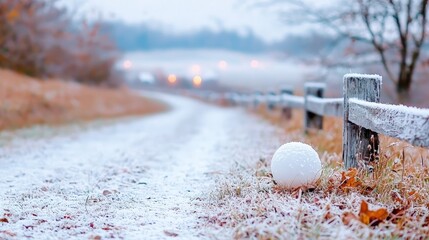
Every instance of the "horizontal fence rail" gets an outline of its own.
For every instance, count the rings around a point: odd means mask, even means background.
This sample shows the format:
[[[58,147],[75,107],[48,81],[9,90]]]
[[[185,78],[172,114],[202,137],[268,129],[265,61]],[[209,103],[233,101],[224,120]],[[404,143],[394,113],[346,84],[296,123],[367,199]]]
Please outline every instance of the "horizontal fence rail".
[[[416,146],[425,147],[429,147],[429,110],[419,109],[403,106],[375,103],[352,98],[353,99],[349,99],[349,121],[363,127],[379,133],[385,135],[406,141]]]
[[[291,95],[284,95],[282,96],[281,97],[281,103],[282,107],[297,108],[304,108],[304,105],[305,101],[304,97],[297,96]]]
[[[307,99],[308,103],[307,104],[307,110],[317,114],[319,115],[328,116],[335,116],[339,117],[343,116],[343,102],[344,102],[343,98],[330,98],[326,99],[312,96],[308,96]]]
[[[269,111],[280,108],[285,119],[290,119],[292,115],[292,109],[301,109],[305,110],[304,119],[304,128],[306,132],[310,129],[322,129],[324,116],[342,117],[344,122],[343,127],[343,160],[346,168],[361,166],[360,162],[374,161],[379,158],[379,143],[378,133],[403,140],[420,147],[429,147],[429,109],[421,109],[399,105],[380,104],[381,77],[377,75],[357,74],[346,74],[343,79],[343,98],[323,98],[326,85],[319,83],[305,83],[304,88],[304,96],[295,96],[290,88],[285,88],[278,93],[271,91],[265,94],[259,92],[252,94],[229,93],[224,95],[224,99],[232,104],[256,107],[264,103]]]

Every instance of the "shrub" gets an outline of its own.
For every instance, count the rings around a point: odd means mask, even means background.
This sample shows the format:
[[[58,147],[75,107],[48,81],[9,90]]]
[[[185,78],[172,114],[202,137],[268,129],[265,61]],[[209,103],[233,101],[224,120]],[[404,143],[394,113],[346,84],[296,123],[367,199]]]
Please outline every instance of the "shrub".
[[[66,9],[58,7],[53,1],[35,0],[1,0],[0,5],[0,67],[7,68],[32,76],[41,77],[54,77],[92,84],[113,84],[118,75],[114,73],[114,65],[119,56],[117,49],[108,38],[100,33],[98,24],[88,24],[84,22],[79,26],[71,20]]]

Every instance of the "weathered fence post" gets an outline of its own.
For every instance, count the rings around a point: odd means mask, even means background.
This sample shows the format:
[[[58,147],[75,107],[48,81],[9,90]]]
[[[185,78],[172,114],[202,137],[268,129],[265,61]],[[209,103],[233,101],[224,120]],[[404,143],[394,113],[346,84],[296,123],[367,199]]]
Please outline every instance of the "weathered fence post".
[[[273,109],[274,111],[275,107],[276,103],[275,103],[274,99],[276,95],[274,91],[269,91],[267,94],[267,106],[268,110],[272,111]]]
[[[232,95],[232,101],[234,106],[239,106],[240,102],[240,94],[237,92],[233,92]]]
[[[250,108],[252,105],[252,95],[250,93],[247,93],[243,94],[245,104],[245,108]]]
[[[239,93],[239,103],[241,104],[238,104],[242,107],[246,108],[247,104],[247,98],[246,93]]]
[[[253,107],[256,109],[259,105],[261,103],[261,99],[260,99],[262,95],[262,93],[258,91],[254,93],[253,96]]]
[[[306,83],[304,86],[304,112],[305,110],[304,119],[304,124],[305,132],[308,133],[308,129],[312,128],[319,129],[323,129],[323,116],[320,116],[314,113],[307,110],[308,99],[306,98],[309,96],[314,96],[318,97],[323,98],[326,85],[322,83]]]
[[[377,133],[359,126],[349,121],[349,115],[354,114],[349,111],[349,98],[355,98],[370,102],[380,102],[380,97],[381,77],[377,75],[351,74],[346,74],[343,79],[344,83],[343,89],[344,97],[344,114],[343,137],[343,159],[346,168],[356,167],[360,166],[361,161],[373,161],[378,159],[379,151],[379,141]]]
[[[288,120],[292,118],[292,108],[288,107],[283,100],[283,98],[281,98],[281,101],[280,101],[282,108],[282,113],[281,111],[282,117],[282,118]],[[280,96],[283,97],[283,96],[288,95],[293,95],[293,91],[292,88],[288,87],[284,87],[280,92]]]

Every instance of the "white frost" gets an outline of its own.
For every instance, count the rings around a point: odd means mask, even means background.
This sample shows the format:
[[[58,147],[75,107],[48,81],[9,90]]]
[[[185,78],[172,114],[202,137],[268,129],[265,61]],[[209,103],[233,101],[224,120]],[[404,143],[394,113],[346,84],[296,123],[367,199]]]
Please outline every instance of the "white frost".
[[[382,103],[370,102],[362,100],[356,98],[352,98],[348,100],[350,101],[348,102],[352,102],[362,106],[370,107],[371,108],[384,110],[401,112],[407,114],[419,116],[429,118],[429,109],[424,109],[420,108],[401,105],[395,105]]]
[[[201,196],[216,186],[213,177],[229,169],[236,161],[242,163],[247,159],[256,159],[267,150],[263,147],[274,145],[272,139],[273,133],[257,118],[240,109],[226,109],[179,97],[153,93],[153,96],[171,105],[171,110],[165,113],[108,124],[88,129],[53,130],[52,136],[40,137],[50,129],[29,129],[11,133],[9,141],[2,132],[0,139],[0,218],[7,217],[8,223],[0,222],[0,239],[94,239],[96,235],[104,239],[116,238],[123,239],[170,239],[169,234],[179,234],[175,239],[205,239],[215,235],[204,228],[206,212]],[[219,239],[229,239],[233,236],[226,236]]]
[[[326,83],[316,82],[308,82],[306,83],[305,83],[304,87],[307,88],[326,88]]]
[[[370,78],[374,78],[380,81],[381,84],[382,82],[382,76],[375,74],[364,74],[354,73],[344,74],[344,79],[349,78],[358,78],[363,80],[366,79]]]

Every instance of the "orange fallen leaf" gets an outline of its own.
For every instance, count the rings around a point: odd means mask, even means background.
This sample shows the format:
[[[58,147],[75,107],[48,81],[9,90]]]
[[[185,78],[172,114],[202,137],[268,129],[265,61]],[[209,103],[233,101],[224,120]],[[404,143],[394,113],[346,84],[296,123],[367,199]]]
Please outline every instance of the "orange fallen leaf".
[[[324,215],[324,220],[327,221],[331,221],[334,217],[335,216],[331,213],[330,209],[331,211],[331,209],[330,205],[327,205],[326,209],[326,213]]]
[[[345,172],[343,172],[341,173],[342,177],[341,178],[341,182],[340,189],[344,191],[345,192],[349,191],[351,189],[359,187],[362,185],[361,181],[359,180],[357,176],[358,170],[355,168],[351,168]]]
[[[376,226],[387,218],[389,214],[386,208],[380,208],[374,211],[370,210],[369,209],[368,204],[366,201],[362,200],[359,214],[359,218],[361,222],[367,225]]]
[[[0,218],[0,222],[7,223],[9,223],[9,220],[6,218]]]
[[[341,219],[344,225],[350,225],[352,221],[359,221],[359,218],[354,214],[350,212],[344,212]]]
[[[15,21],[19,16],[20,15],[18,10],[17,9],[13,9],[7,13],[6,16],[6,20],[11,23],[15,22]]]

